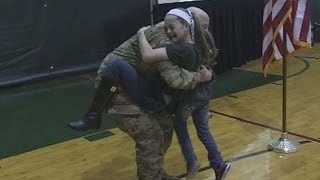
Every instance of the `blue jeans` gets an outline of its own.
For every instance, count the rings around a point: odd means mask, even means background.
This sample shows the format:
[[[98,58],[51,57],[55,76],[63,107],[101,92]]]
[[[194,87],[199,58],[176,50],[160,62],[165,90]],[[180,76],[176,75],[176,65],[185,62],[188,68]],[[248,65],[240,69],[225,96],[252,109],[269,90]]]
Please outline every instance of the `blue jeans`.
[[[121,86],[129,95],[132,98],[133,102],[138,104],[138,105],[146,110],[154,112],[163,109],[163,105],[161,95],[160,86],[158,82],[145,79],[136,71],[135,67],[130,64],[122,58],[118,56],[112,56],[106,68],[102,72],[102,81],[106,81],[107,83],[114,84]]]
[[[197,158],[193,150],[187,127],[187,118],[191,113],[193,120],[197,133],[198,137],[205,147],[208,153],[208,159],[212,168],[217,169],[219,168],[223,161],[221,154],[218,149],[217,145],[209,129],[208,124],[208,111],[209,101],[199,101],[191,105],[183,105],[176,111],[175,116],[175,121],[174,126],[181,149],[187,164],[187,169],[190,169],[194,165],[197,160]]]

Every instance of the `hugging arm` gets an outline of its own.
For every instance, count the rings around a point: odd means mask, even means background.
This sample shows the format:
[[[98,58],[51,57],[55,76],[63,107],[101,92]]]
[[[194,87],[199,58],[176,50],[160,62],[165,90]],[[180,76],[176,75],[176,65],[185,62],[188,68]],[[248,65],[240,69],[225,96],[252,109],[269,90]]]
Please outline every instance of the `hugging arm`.
[[[175,89],[185,89],[183,90],[194,89],[197,85],[198,83],[205,82],[209,82],[213,80],[214,74],[212,70],[204,67],[200,70],[196,72],[192,72],[173,64],[172,62],[168,61],[163,61],[165,62],[160,62],[158,66],[158,72],[159,70],[161,76],[165,81],[169,87],[171,87]]]

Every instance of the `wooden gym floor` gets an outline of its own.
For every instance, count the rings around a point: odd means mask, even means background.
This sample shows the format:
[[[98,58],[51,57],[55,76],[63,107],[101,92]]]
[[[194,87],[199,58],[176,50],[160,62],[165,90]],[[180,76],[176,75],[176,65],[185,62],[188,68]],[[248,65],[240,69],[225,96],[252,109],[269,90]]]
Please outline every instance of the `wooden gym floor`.
[[[282,122],[282,81],[278,81],[224,96],[211,101],[211,109],[213,116],[210,122],[210,127],[224,158],[231,163],[232,168],[226,179],[233,180],[320,180],[320,135],[319,131],[320,123],[319,114],[320,100],[320,59],[320,43],[312,49],[304,49],[296,52],[288,57],[288,74],[287,87],[288,91],[287,106],[287,127],[290,138],[300,142],[301,146],[298,152],[291,154],[280,154],[272,151],[268,151],[267,146],[271,140],[277,139],[281,136]],[[14,179],[87,180],[121,180],[128,180],[135,179],[136,175],[134,144],[129,137],[115,127],[109,131],[115,135],[93,141],[85,139],[87,135],[57,143],[13,156],[6,157],[0,160],[0,180]],[[170,174],[183,176],[185,169],[184,163],[175,136],[173,142],[166,156],[165,169]],[[202,167],[198,176],[198,180],[214,179],[213,171],[208,167],[207,154],[197,137],[191,121],[189,125],[194,147]],[[261,73],[261,60],[255,60],[238,69]],[[275,75],[281,75],[281,64],[274,64],[269,68],[269,73]]]

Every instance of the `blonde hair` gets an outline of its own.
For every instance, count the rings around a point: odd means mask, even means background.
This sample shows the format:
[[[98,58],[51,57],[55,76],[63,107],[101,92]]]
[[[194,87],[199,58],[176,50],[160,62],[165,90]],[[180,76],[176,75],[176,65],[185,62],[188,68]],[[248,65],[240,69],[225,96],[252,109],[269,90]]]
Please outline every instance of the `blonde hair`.
[[[209,64],[211,60],[210,61],[213,50],[215,52],[211,47],[214,46],[214,42],[212,36],[208,34],[208,32],[203,29],[200,23],[198,16],[194,13],[191,12],[194,22],[194,39],[196,46],[200,52],[200,56],[201,64]]]
[[[216,64],[216,58],[218,54],[218,49],[216,47],[214,39],[212,33],[207,30],[205,30],[204,33],[206,40],[207,44],[208,42],[209,47],[210,59],[208,64],[211,68],[212,67]]]

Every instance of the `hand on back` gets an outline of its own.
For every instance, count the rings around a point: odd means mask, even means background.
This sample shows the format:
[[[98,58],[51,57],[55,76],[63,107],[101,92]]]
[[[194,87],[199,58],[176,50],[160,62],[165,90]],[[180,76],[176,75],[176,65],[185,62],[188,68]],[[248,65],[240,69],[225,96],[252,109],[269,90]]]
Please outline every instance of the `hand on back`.
[[[211,81],[212,77],[212,73],[208,68],[203,65],[201,65],[198,69],[197,73],[198,72],[200,76],[200,82],[206,82]]]

